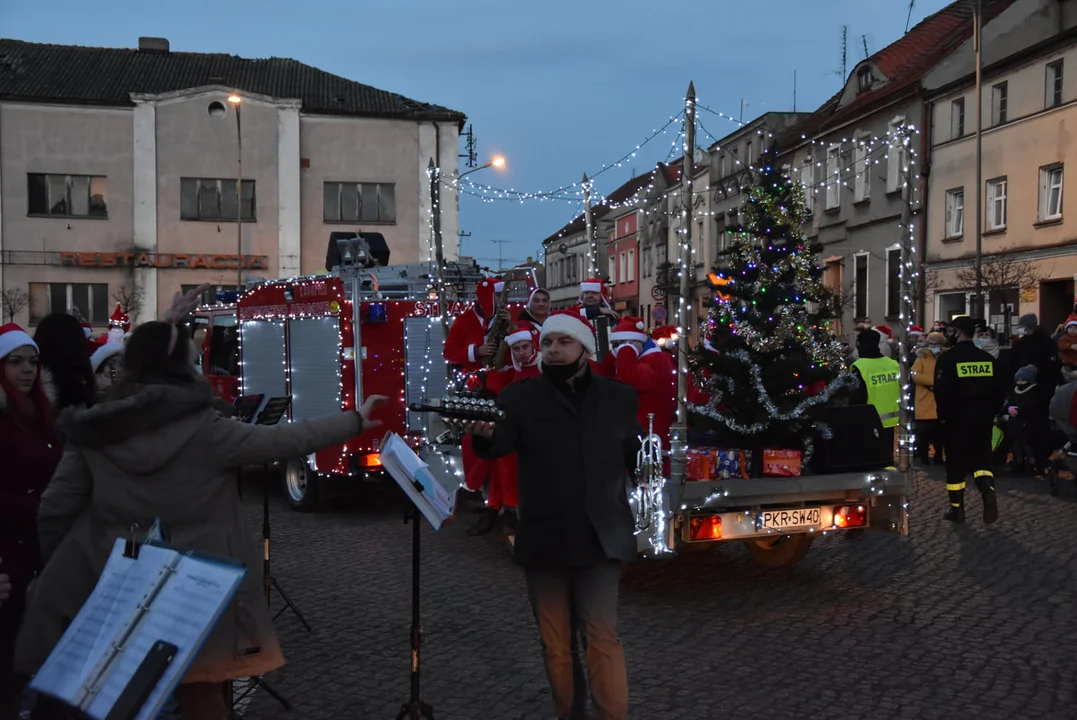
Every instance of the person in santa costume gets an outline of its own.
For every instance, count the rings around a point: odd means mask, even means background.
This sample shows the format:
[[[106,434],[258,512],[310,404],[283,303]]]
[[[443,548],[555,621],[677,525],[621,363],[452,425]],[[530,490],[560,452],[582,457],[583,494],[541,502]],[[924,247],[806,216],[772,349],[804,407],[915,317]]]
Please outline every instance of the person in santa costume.
[[[109,329],[107,333],[99,337],[96,342],[97,349],[109,343],[122,343],[126,335],[130,332],[131,326],[129,317],[118,303],[109,320]]]
[[[486,507],[477,523],[467,533],[474,536],[487,534],[496,527],[499,519],[503,530],[511,538],[515,533],[518,496],[517,485],[517,458],[515,452],[494,460]],[[510,349],[512,365],[496,372],[488,374],[485,389],[496,397],[504,388],[513,383],[539,376],[539,330],[526,326],[518,327],[505,338]]]
[[[478,284],[476,291],[476,301],[471,308],[453,320],[443,347],[443,356],[447,363],[456,367],[465,375],[481,370],[488,359],[494,357],[498,349],[493,343],[487,343],[487,337],[495,318],[498,294],[504,290],[504,282],[496,278],[486,278]],[[477,458],[472,450],[471,437],[465,434],[462,443],[462,461],[466,486],[479,488],[484,487],[490,478],[492,467],[491,463]]]
[[[122,367],[122,357],[125,347],[124,342],[110,342],[99,347],[90,358],[91,367],[94,373],[97,394],[99,399],[103,396],[108,389],[112,387]]]
[[[526,305],[517,317],[517,323],[529,323],[540,330],[544,321],[549,317],[551,306],[551,298],[549,293],[545,288],[537,287],[530,292]]]
[[[581,282],[580,286],[579,305],[581,316],[586,319],[592,321],[601,315],[606,315],[618,319],[618,315],[609,302],[607,286],[604,280],[600,278],[592,278]]]
[[[635,389],[639,397],[637,421],[645,431],[648,427],[648,414],[654,414],[654,432],[663,441],[663,447],[669,448],[669,436],[676,404],[676,370],[669,354],[664,352],[644,333],[645,325],[641,318],[628,316],[622,318],[610,334],[610,342],[615,354],[615,378]]]

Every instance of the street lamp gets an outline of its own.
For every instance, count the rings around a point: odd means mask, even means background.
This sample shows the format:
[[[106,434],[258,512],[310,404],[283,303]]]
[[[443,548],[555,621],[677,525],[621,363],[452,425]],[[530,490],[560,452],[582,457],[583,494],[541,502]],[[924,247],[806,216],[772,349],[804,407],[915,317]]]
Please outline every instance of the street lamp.
[[[457,179],[463,178],[465,176],[478,171],[488,168],[493,167],[497,169],[503,169],[507,163],[503,156],[495,156],[491,161],[485,164],[467,171],[459,175]]]
[[[233,92],[228,98],[235,111],[237,134],[237,213],[236,217],[237,225],[237,293],[242,291],[243,284],[242,275],[243,254],[242,249],[242,151],[241,128],[241,97]]]

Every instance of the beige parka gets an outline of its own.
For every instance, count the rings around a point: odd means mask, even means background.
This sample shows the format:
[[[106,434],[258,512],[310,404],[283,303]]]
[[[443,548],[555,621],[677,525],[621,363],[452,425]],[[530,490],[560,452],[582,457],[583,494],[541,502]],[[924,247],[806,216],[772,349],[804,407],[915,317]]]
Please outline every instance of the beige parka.
[[[354,412],[335,413],[318,419],[274,426],[249,425],[223,417],[212,409],[213,395],[208,384],[200,378],[186,385],[151,384],[140,387],[133,395],[65,413],[59,422],[67,441],[60,465],[41,499],[38,523],[44,568],[29,590],[28,605],[16,647],[16,669],[28,674],[37,671],[93,589],[117,538],[127,538],[134,523],[145,531],[160,516],[174,545],[239,558],[245,562],[248,575],[182,682],[220,682],[237,677],[258,676],[285,664],[263,593],[260,570],[261,553],[238,496],[236,468],[303,456],[346,441],[361,432],[361,418]]]

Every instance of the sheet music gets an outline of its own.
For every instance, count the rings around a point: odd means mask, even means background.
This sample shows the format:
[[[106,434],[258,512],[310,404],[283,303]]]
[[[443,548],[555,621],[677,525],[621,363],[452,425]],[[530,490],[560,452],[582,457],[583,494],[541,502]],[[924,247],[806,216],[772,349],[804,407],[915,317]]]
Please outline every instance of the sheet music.
[[[124,541],[118,539],[96,587],[32,683],[32,688],[75,705],[81,689],[97,665],[104,657],[127,619],[132,616],[145,591],[162,571],[169,560],[167,550],[142,554],[138,563],[123,557]]]
[[[246,572],[242,566],[219,564],[168,548],[141,545],[138,560],[123,557],[124,540],[117,540],[98,585],[30,686],[79,708],[92,718],[103,720],[116,702],[156,640],[171,642],[179,650],[137,717],[142,720],[155,718],[226,607]],[[114,648],[126,624],[135,621],[122,646]],[[96,687],[86,687],[99,667],[106,669]],[[140,610],[139,603],[152,598],[147,607]]]
[[[174,682],[179,682],[193,656],[192,652],[201,646],[243,576],[242,568],[207,563],[185,556],[180,561],[173,576],[160,593],[144,618],[137,632],[127,643],[88,710],[91,716],[104,718],[130,681],[156,640],[163,639],[177,646],[178,652],[136,719],[151,720],[156,717],[171,691]]]
[[[427,466],[400,437],[390,432],[383,441],[380,453],[383,467],[389,472],[435,529],[439,529],[454,512],[456,487],[449,488],[436,479]],[[421,493],[414,485],[414,481],[418,481],[422,487]]]

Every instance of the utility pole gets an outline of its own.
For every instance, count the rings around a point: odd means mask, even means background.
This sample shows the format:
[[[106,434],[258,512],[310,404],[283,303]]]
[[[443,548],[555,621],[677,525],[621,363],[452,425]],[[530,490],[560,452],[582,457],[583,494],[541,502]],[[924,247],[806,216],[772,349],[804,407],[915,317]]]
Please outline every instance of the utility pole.
[[[685,132],[686,140],[682,168],[682,197],[683,235],[680,239],[678,247],[679,283],[679,304],[677,310],[677,412],[671,432],[671,481],[679,488],[684,482],[687,458],[687,427],[688,355],[690,351],[690,297],[693,277],[691,240],[692,234],[694,157],[696,121],[696,95],[694,83],[690,82],[685,99]]]
[[[905,164],[902,175],[904,186],[901,224],[904,234],[900,247],[901,318],[904,325],[901,343],[907,343],[909,329],[914,323],[914,300],[909,289],[915,272],[913,261],[915,242],[913,212],[914,191],[912,165],[909,154],[912,142],[911,134],[907,127],[902,129],[903,135],[902,142],[906,149],[902,154]],[[915,437],[913,429],[914,416],[913,393],[909,363],[900,362],[899,378],[902,396],[899,411],[898,456],[898,469],[903,473],[909,473]]]
[[[438,311],[444,333],[443,337],[447,337],[449,327],[446,304],[444,274],[444,259],[441,226],[440,187],[440,170],[431,157],[428,166],[428,173],[430,180],[430,191],[432,218],[432,229],[435,248],[435,267],[436,286],[438,301]]]
[[[599,271],[597,265],[597,252],[591,203],[591,184],[585,172],[582,180],[584,196],[584,203],[586,242],[586,254],[590,277],[598,277]]]
[[[975,294],[970,305],[969,314],[974,318],[983,318],[982,235],[983,210],[982,201],[983,188],[982,169],[982,0],[970,0],[973,6],[975,62],[976,110],[976,140],[975,144],[976,184],[975,204],[976,218]]]

